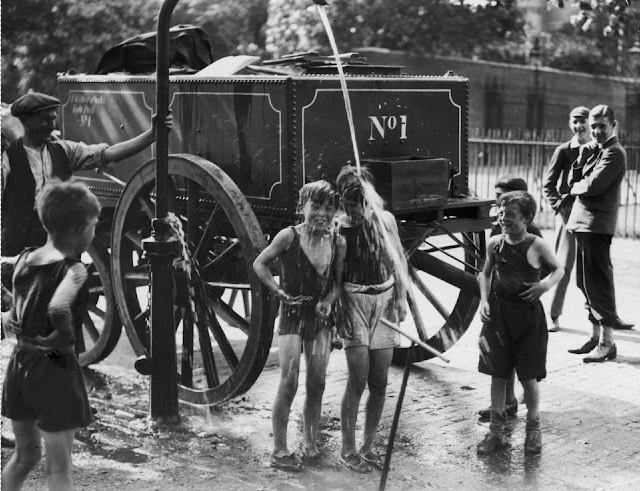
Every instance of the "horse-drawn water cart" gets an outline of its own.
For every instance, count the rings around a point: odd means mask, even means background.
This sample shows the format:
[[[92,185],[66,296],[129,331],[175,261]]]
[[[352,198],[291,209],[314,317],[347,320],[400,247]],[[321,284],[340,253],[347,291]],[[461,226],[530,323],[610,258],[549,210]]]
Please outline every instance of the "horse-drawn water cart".
[[[189,262],[198,281],[189,281],[179,267],[172,269],[174,328],[176,334],[178,395],[182,402],[217,405],[243,393],[256,381],[270,353],[278,305],[252,271],[252,261],[279,229],[296,222],[296,196],[303,183],[322,178],[333,182],[340,168],[354,156],[336,64],[311,54],[265,65],[252,65],[232,76],[170,75],[167,98],[175,121],[168,138],[168,186],[159,191],[166,195],[168,209],[181,219]],[[489,212],[492,201],[469,198],[467,147],[469,80],[451,73],[438,77],[404,75],[399,67],[370,66],[355,56],[344,63],[360,158],[374,173],[377,188],[398,221],[406,253],[412,265],[413,293],[410,297],[410,317],[405,326],[441,352],[452,346],[467,329],[480,302],[476,276],[483,262],[486,230],[492,221]],[[80,176],[102,200],[103,212],[95,241],[91,248],[93,306],[85,324],[82,365],[98,362],[108,356],[118,341],[122,325],[137,355],[149,354],[150,262],[142,244],[150,235],[157,195],[155,151],[151,148],[116,166],[111,175],[88,172]],[[114,73],[103,75],[60,74],[58,80],[63,138],[91,143],[123,141],[148,128],[156,106],[156,76]],[[429,352],[418,349],[417,361],[431,357]],[[407,350],[398,347],[395,358],[402,359]]]

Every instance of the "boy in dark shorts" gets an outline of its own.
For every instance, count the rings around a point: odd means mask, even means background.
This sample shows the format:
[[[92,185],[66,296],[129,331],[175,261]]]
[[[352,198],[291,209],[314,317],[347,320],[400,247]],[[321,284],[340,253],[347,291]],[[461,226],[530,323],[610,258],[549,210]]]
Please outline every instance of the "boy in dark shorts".
[[[11,312],[13,331],[17,336],[17,343],[8,365],[3,387],[2,404],[2,415],[11,419],[16,441],[14,453],[2,472],[2,489],[18,490],[41,457],[41,439],[44,440],[48,489],[72,489],[72,446],[76,428],[87,426],[91,421],[91,411],[79,364],[74,349],[75,338],[81,333],[83,317],[86,313],[88,292],[83,286],[87,278],[87,270],[78,258],[93,239],[101,207],[96,197],[81,183],[72,181],[62,182],[53,180],[43,188],[37,199],[37,208],[40,219],[48,235],[46,244],[39,248],[28,248],[16,257],[2,258],[4,270],[12,270],[14,305]]]
[[[494,186],[496,203],[499,203],[502,195],[508,192],[517,191],[528,191],[528,187],[526,182],[523,178],[510,174],[505,174],[498,179]],[[505,412],[508,417],[515,417],[518,410],[518,401],[515,394],[515,370],[507,381],[506,392],[506,401]],[[491,406],[478,410],[479,420],[485,422],[490,420]],[[527,226],[527,231],[532,234],[542,238],[542,232],[538,225],[532,221]],[[493,225],[490,233],[490,237],[502,234],[502,228],[496,216],[496,221]]]
[[[542,239],[528,232],[526,227],[535,217],[536,205],[534,198],[528,192],[516,191],[502,195],[499,202],[498,219],[502,228],[502,234],[490,238],[487,245],[487,259],[479,278],[481,295],[480,315],[484,323],[479,340],[480,350],[479,371],[491,375],[491,400],[490,431],[476,448],[479,455],[491,453],[507,445],[504,434],[506,422],[505,405],[507,381],[515,368],[524,390],[527,413],[525,452],[534,454],[541,452],[541,443],[538,381],[546,376],[546,356],[548,336],[545,316],[540,297],[560,280],[564,272],[547,243]],[[544,264],[553,272],[541,281],[541,269]]]
[[[272,411],[274,447],[270,462],[273,467],[289,471],[302,471],[302,463],[295,453],[289,453],[287,441],[287,428],[291,405],[297,390],[301,353],[304,347],[307,372],[306,383],[306,397],[303,413],[304,438],[303,459],[313,462],[319,459],[318,439],[322,399],[331,344],[332,327],[331,316],[333,306],[339,295],[343,260],[345,252],[345,241],[330,230],[336,209],[337,197],[331,185],[325,181],[317,181],[304,185],[299,194],[299,210],[304,216],[304,223],[281,230],[256,259],[253,266],[256,273],[261,280],[281,301],[279,328],[279,355],[281,372],[280,383]],[[268,266],[278,258],[280,263],[280,286],[274,278]]]

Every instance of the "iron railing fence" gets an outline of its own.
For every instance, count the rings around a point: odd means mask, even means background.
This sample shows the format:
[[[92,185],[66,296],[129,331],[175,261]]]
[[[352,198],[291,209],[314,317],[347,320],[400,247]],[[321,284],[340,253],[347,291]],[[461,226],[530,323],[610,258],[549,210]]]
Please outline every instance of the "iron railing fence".
[[[549,162],[555,148],[562,142],[571,138],[569,131],[556,130],[539,132],[524,130],[500,130],[471,129],[469,141],[469,186],[471,195],[481,197],[494,197],[494,183],[501,176],[508,173],[523,177],[529,185],[529,190],[540,204],[536,222],[543,228],[553,228],[555,214],[544,197],[543,186]],[[640,239],[640,204],[638,198],[640,183],[640,134],[625,133],[619,130],[619,137],[628,154],[627,171],[623,182],[618,220],[617,236]]]

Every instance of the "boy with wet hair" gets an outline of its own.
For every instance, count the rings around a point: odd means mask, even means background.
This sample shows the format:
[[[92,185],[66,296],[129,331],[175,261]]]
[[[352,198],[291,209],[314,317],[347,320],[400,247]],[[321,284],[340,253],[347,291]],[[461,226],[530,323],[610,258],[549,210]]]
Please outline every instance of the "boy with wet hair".
[[[37,199],[37,208],[40,219],[47,232],[47,242],[40,248],[27,248],[19,256],[2,258],[2,269],[11,273],[14,302],[12,311],[2,315],[12,315],[12,331],[17,337],[17,343],[7,367],[2,396],[2,415],[11,419],[16,441],[16,450],[3,470],[1,485],[3,489],[19,489],[41,457],[41,438],[44,440],[48,489],[72,489],[72,447],[76,428],[88,426],[92,417],[87,395],[74,347],[76,337],[81,336],[82,322],[87,311],[88,292],[84,286],[87,276],[86,268],[78,258],[93,239],[100,209],[98,200],[83,183],[70,181],[64,182],[54,180],[45,185]]]
[[[563,270],[545,241],[527,231],[527,225],[533,220],[536,210],[535,200],[528,192],[514,191],[500,196],[498,218],[503,233],[489,239],[487,246],[487,259],[479,278],[481,297],[480,313],[483,325],[479,341],[480,348],[479,371],[491,375],[491,398],[490,431],[477,447],[478,454],[489,454],[507,445],[504,433],[506,424],[505,405],[507,381],[515,368],[524,390],[527,413],[525,452],[537,454],[541,452],[541,442],[538,381],[546,376],[546,353],[548,336],[544,311],[540,299],[541,295],[559,281],[563,274]],[[553,271],[541,281],[541,267],[545,264]]]
[[[302,470],[302,462],[297,454],[288,452],[287,429],[291,405],[297,391],[301,352],[304,350],[307,371],[306,382],[306,398],[303,411],[304,445],[302,458],[309,462],[317,462],[321,458],[318,443],[322,398],[325,386],[326,370],[331,349],[332,319],[332,308],[339,295],[343,260],[346,246],[343,238],[335,235],[331,229],[337,203],[337,197],[331,185],[326,180],[307,183],[299,192],[298,212],[305,218],[301,224],[281,230],[255,260],[253,265],[255,272],[268,289],[280,299],[279,341],[280,381],[272,412],[274,448],[271,458],[271,467],[294,472]],[[280,265],[280,284],[277,283],[268,266],[278,258]]]
[[[381,317],[400,322],[406,317],[406,276],[407,264],[398,233],[397,225],[394,216],[384,209],[382,200],[372,187],[373,179],[368,169],[348,165],[342,168],[336,180],[336,185],[344,212],[336,219],[338,233],[346,239],[342,304],[342,321],[339,327],[343,340],[349,373],[341,408],[342,449],[340,462],[345,467],[356,472],[370,472],[370,466],[382,468],[382,457],[374,452],[373,445],[385,400],[388,370],[391,362],[394,347],[399,344],[399,335],[381,322]],[[367,384],[369,388],[369,396],[366,405],[363,443],[359,451],[356,447],[355,434],[358,411],[361,397]]]

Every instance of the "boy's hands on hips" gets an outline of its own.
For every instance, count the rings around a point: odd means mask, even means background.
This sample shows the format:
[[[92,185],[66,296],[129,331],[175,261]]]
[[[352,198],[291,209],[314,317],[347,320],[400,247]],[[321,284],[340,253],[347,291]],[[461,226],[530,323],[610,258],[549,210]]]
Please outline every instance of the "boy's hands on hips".
[[[529,288],[521,293],[520,297],[524,300],[532,303],[538,300],[547,290],[546,286],[539,282],[533,283],[525,283],[526,286],[529,286]]]

